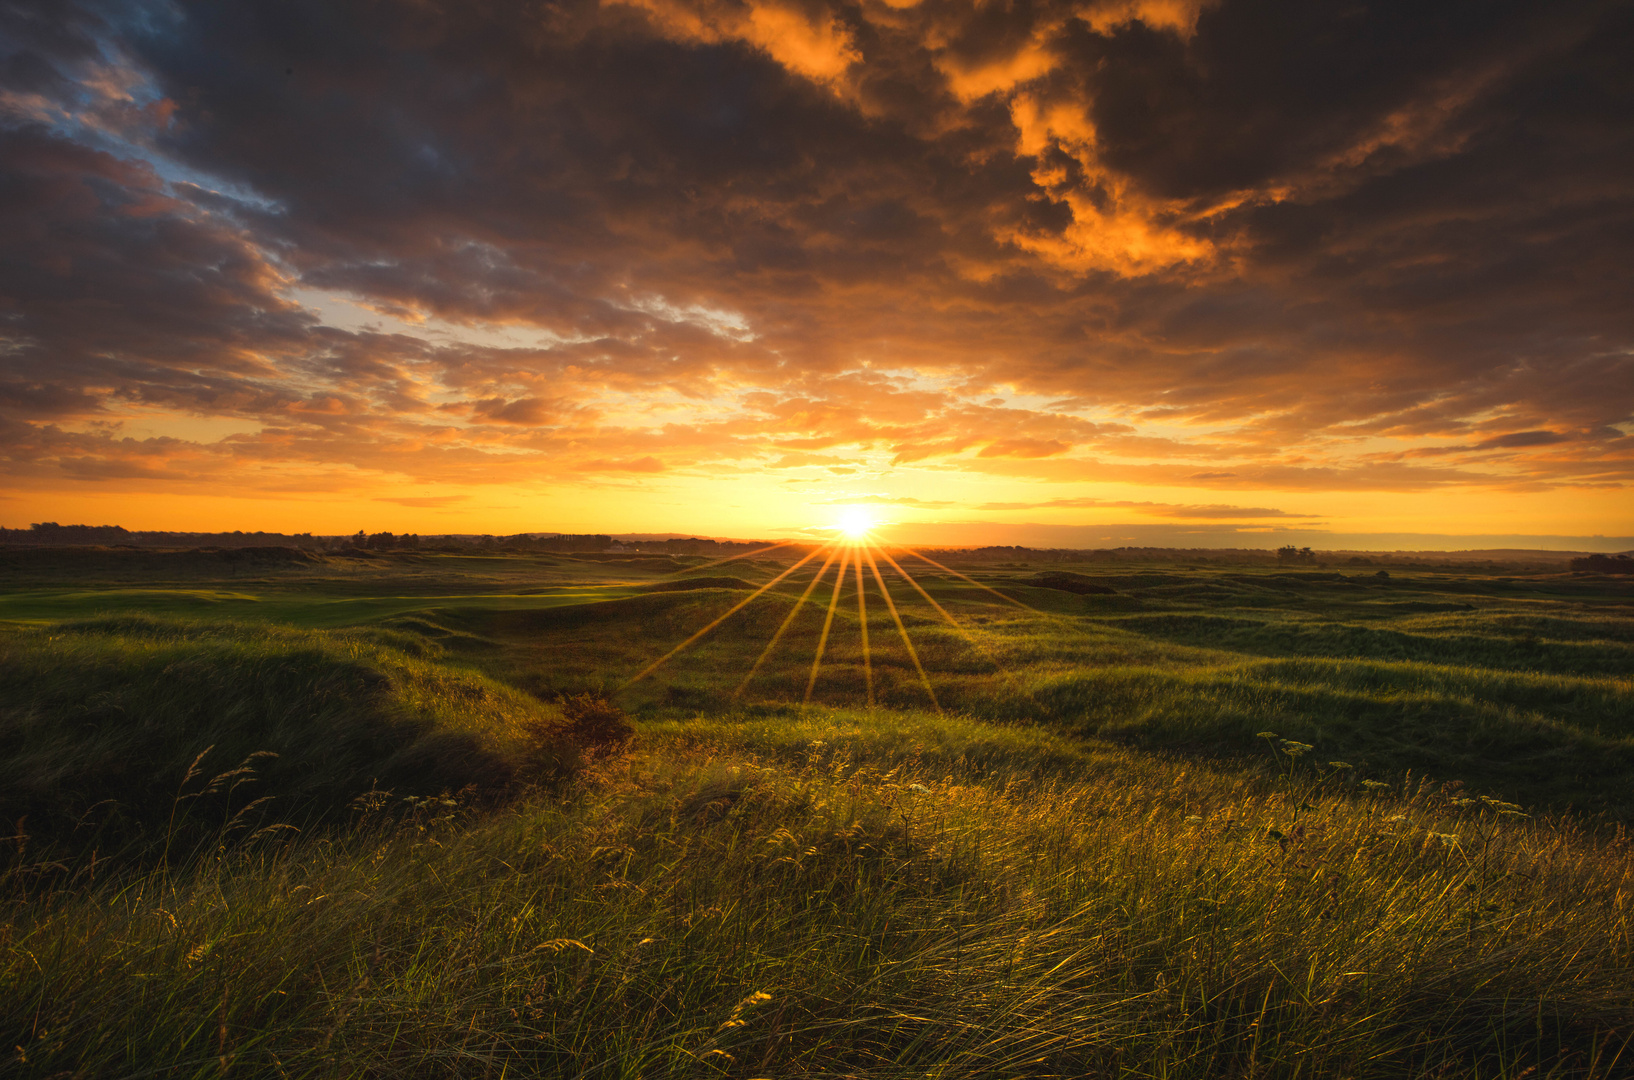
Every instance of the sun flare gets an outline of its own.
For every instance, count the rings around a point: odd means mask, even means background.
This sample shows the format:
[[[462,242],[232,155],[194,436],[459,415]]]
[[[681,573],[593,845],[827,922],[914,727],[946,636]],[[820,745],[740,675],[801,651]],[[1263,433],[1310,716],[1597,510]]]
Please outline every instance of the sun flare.
[[[866,510],[856,507],[851,507],[842,511],[838,523],[838,528],[845,536],[855,539],[860,538],[868,534],[877,524],[873,516]]]

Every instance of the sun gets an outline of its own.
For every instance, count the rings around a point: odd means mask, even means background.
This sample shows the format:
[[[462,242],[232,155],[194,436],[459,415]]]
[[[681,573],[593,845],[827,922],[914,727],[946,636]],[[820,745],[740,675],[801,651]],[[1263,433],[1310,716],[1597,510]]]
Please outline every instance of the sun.
[[[838,528],[844,535],[854,539],[858,539],[864,536],[875,527],[876,522],[871,514],[867,510],[857,507],[851,507],[842,511],[839,519]]]

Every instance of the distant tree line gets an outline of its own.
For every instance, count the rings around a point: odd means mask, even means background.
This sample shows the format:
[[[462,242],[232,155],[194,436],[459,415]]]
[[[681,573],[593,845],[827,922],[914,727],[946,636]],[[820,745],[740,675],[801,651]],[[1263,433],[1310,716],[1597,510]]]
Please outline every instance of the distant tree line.
[[[0,546],[62,547],[75,546],[142,547],[208,547],[235,548],[279,546],[318,550],[331,546],[332,539],[308,533],[292,534],[241,531],[223,532],[133,531],[118,526],[61,525],[55,522],[34,523],[26,529],[0,528]]]
[[[643,552],[649,552],[682,555],[722,555],[739,553],[768,545],[758,542],[722,541],[698,538],[673,538],[664,540],[634,543],[630,544]]]
[[[614,546],[613,537],[605,534],[546,534],[525,533],[509,536],[484,536],[479,539],[482,547],[508,550],[539,551],[563,553],[584,552],[592,553],[605,551]]]
[[[44,521],[20,530],[0,527],[0,548],[92,546],[151,548],[238,548],[281,547],[323,552],[415,550],[580,553],[633,553],[722,557],[741,555],[766,546],[770,542],[721,540],[696,537],[619,541],[609,534],[528,533],[507,535],[443,534],[426,536],[362,530],[350,535],[330,536],[309,533],[140,531],[113,525],[65,525]],[[1012,544],[975,547],[925,547],[928,553],[956,554],[963,560],[992,562],[1123,563],[1308,566],[1319,565],[1316,551],[1290,544],[1277,549],[1187,549],[1131,546],[1101,549],[1037,549]],[[1379,556],[1392,566],[1466,566],[1472,569],[1492,568],[1518,560],[1467,560],[1464,553],[1399,552]],[[1569,560],[1572,571],[1634,575],[1634,557],[1627,553],[1616,555],[1595,554]],[[1558,571],[1567,553],[1560,553],[1553,559],[1523,559]],[[1372,558],[1353,556],[1346,561],[1353,566],[1376,565]]]
[[[372,532],[362,529],[348,536],[327,536],[310,533],[288,534],[262,531],[196,532],[128,530],[118,525],[65,525],[46,521],[21,529],[0,528],[0,547],[12,546],[45,547],[93,546],[156,548],[204,548],[293,547],[316,551],[377,550],[415,550],[424,546],[565,552],[603,552],[615,546],[614,538],[606,534],[519,534],[512,536],[453,534],[423,538],[418,534],[395,534],[389,531]]]
[[[1317,557],[1310,547],[1299,548],[1292,545],[1287,545],[1276,550],[1278,565],[1314,565]]]
[[[63,525],[44,521],[19,530],[0,527],[0,546],[95,546],[155,548],[211,548],[294,547],[312,551],[475,550],[508,552],[591,553],[633,553],[701,556],[715,558],[739,555],[767,546],[767,540],[739,541],[694,537],[619,541],[609,534],[539,533],[418,535],[361,529],[352,535],[328,536],[310,533],[138,531],[116,526]],[[1123,562],[1171,562],[1177,559],[1199,563],[1260,563],[1284,560],[1281,552],[1245,549],[1224,550],[1121,547],[1114,549],[1038,549],[1017,545],[991,545],[972,548],[926,548],[930,551],[956,552],[961,559],[991,562],[1019,561],[1068,563]],[[1298,562],[1315,560],[1294,549]]]
[[[416,534],[405,534],[397,537],[390,531],[370,534],[360,530],[350,538],[350,547],[372,550],[417,549],[420,545],[420,537]]]
[[[720,556],[739,554],[767,546],[766,541],[725,541],[693,537],[621,542],[606,534],[549,534],[526,533],[507,536],[482,536],[475,539],[478,546],[505,551],[535,551],[565,553],[627,552],[632,553]]]
[[[1615,574],[1634,574],[1634,558],[1627,554],[1610,555],[1592,554],[1585,557],[1575,558],[1569,563],[1571,571]]]

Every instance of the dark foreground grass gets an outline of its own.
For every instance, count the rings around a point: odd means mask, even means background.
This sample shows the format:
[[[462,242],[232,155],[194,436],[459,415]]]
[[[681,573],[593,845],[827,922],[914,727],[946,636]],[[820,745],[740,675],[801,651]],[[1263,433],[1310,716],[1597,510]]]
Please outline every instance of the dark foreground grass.
[[[15,897],[0,957],[0,1021],[11,1044],[10,1072],[28,1076],[701,1076],[1581,1077],[1629,1075],[1634,1020],[1630,858],[1625,841],[1434,791],[1328,790],[1316,779],[1224,774],[1046,736],[924,716],[893,718],[893,733],[872,738],[873,717],[838,711],[774,726],[760,721],[652,729],[645,746],[566,797],[525,801],[503,812],[367,824],[324,841],[252,845],[174,870]],[[957,762],[975,748],[1014,773],[974,781]]]

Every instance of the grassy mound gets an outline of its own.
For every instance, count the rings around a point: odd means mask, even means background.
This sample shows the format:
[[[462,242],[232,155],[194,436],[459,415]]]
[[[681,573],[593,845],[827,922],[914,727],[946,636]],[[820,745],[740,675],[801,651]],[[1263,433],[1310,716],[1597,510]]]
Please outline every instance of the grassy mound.
[[[561,725],[555,710],[516,690],[439,662],[439,647],[423,638],[389,631],[342,633],[231,624],[193,624],[141,618],[119,618],[9,631],[0,636],[0,818],[42,841],[89,829],[107,843],[152,844],[160,833],[212,831],[260,798],[268,800],[238,821],[244,828],[269,819],[304,823],[336,817],[358,795],[374,789],[425,795],[471,788],[491,794],[516,784],[523,762],[540,760],[541,734]]]
[[[1634,807],[1626,784],[1634,762],[1634,686],[1627,679],[1587,678],[1411,663],[1301,658],[1172,671],[1129,666],[1040,678],[1030,683],[1027,694],[991,701],[984,712],[1047,720],[1075,731],[1153,749],[1227,755],[1250,743],[1255,732],[1269,728],[1318,746],[1323,754],[1344,759],[1374,775],[1398,776],[1409,770],[1472,785],[1528,804],[1628,816]]]
[[[1083,595],[1112,595],[1116,590],[1085,575],[1066,571],[1053,571],[1036,574],[1025,580],[1025,584]]]

